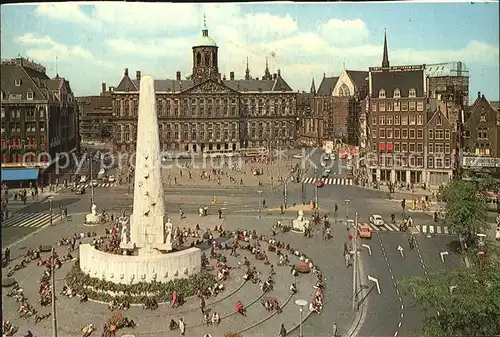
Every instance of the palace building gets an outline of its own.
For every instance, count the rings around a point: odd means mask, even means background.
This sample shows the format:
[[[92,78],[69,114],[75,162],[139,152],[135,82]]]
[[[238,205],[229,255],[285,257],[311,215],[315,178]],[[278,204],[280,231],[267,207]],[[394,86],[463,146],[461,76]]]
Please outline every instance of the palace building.
[[[260,78],[251,78],[247,60],[244,78],[236,80],[234,71],[230,72],[229,79],[221,75],[218,62],[218,46],[209,34],[205,24],[198,42],[192,48],[192,73],[183,80],[180,72],[176,73],[175,79],[155,79],[156,100],[159,122],[160,140],[164,150],[176,150],[197,152],[225,150],[231,151],[262,146],[290,146],[294,144],[299,126],[299,120],[297,110],[297,95],[283,78],[279,68],[274,75],[269,71],[267,60],[264,75]],[[116,150],[125,152],[134,151],[136,141],[139,92],[141,72],[137,70],[135,78],[130,78],[128,69],[125,69],[123,77],[118,86],[110,88],[113,107],[112,121]]]

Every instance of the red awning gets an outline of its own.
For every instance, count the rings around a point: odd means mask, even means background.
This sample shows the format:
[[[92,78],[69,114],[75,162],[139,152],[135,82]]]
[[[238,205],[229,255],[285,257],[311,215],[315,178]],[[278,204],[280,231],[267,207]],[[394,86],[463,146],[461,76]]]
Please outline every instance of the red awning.
[[[391,143],[387,143],[387,150],[388,152],[392,152],[393,150],[393,144]]]
[[[379,144],[379,150],[381,151],[385,151],[385,147],[386,143],[384,142],[383,142]]]

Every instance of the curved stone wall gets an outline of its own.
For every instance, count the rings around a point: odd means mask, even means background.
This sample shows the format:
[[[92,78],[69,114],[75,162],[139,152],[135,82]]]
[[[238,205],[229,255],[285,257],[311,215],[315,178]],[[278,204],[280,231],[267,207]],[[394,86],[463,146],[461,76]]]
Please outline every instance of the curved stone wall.
[[[173,252],[159,255],[143,256],[126,256],[111,254],[97,250],[89,244],[82,244],[79,248],[79,255],[80,269],[92,277],[116,283],[127,284],[156,281],[161,282],[166,282],[174,279],[185,278],[201,271],[201,250],[197,248],[191,248],[177,252]]]

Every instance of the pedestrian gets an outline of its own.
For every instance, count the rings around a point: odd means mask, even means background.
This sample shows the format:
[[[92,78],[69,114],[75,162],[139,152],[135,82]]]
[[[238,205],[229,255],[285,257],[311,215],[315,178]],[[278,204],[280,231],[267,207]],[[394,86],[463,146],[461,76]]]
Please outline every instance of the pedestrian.
[[[186,327],[185,328],[185,323],[182,317],[179,320],[179,329],[181,333],[181,335],[185,335],[185,331]]]
[[[266,203],[265,199],[263,199],[262,203],[264,210],[266,207]]]
[[[64,217],[67,218],[68,216],[68,212],[67,208],[64,208]]]
[[[219,219],[222,219],[222,211],[220,208],[218,212],[219,216]]]
[[[287,333],[287,331],[284,325],[285,324],[281,324],[281,328],[279,333],[279,337],[286,337]]]
[[[281,214],[284,214],[284,209],[283,205],[280,205],[280,210]]]
[[[10,262],[10,249],[7,247],[5,250],[5,259],[7,263]]]

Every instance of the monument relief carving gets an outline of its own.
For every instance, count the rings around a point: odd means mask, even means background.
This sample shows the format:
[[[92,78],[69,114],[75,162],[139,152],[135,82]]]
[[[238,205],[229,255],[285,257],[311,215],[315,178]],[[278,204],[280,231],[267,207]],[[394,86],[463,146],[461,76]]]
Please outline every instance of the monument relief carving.
[[[229,89],[223,86],[213,82],[206,82],[196,87],[189,91],[191,93],[229,93],[230,91]]]

